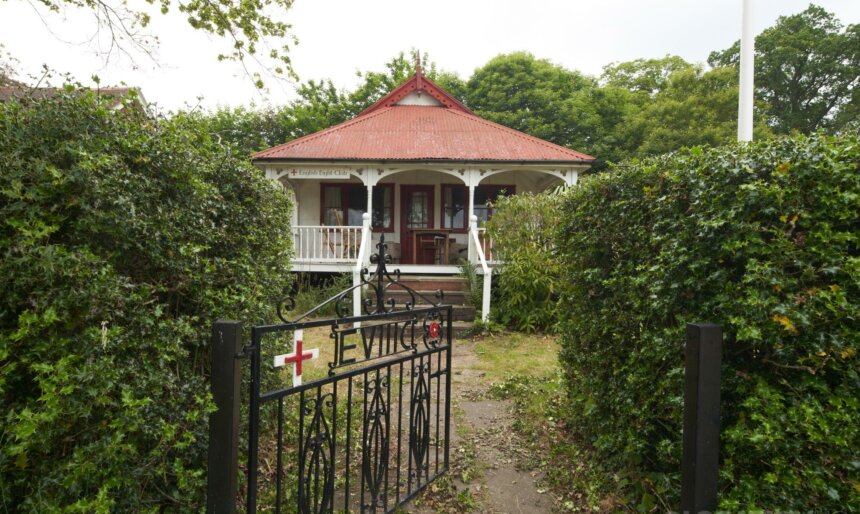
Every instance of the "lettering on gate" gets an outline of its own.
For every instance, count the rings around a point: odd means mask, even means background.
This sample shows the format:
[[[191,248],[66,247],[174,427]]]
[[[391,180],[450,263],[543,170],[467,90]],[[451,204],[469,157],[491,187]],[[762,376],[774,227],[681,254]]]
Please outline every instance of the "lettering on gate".
[[[329,363],[330,375],[339,368],[361,362],[370,361],[395,355],[403,352],[415,350],[414,336],[417,320],[413,317],[364,325],[360,327],[340,328],[333,329],[331,336],[334,341],[335,356],[334,361]]]

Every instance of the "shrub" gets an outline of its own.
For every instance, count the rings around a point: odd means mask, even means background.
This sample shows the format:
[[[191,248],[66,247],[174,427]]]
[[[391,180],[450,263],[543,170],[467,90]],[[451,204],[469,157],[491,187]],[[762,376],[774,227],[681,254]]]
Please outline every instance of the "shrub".
[[[561,318],[563,284],[559,279],[561,275],[560,263],[555,254],[554,236],[561,219],[560,209],[562,194],[558,191],[539,194],[528,193],[499,198],[494,208],[494,214],[488,225],[487,230],[494,243],[494,250],[503,263],[498,278],[494,300],[493,315],[498,321],[513,328],[530,332],[541,330],[555,331]]]
[[[274,306],[289,284],[289,200],[255,169],[233,156],[183,115],[170,120],[151,120],[131,109],[116,111],[94,95],[71,89],[55,98],[32,102],[11,101],[0,104],[0,289],[4,292],[0,301],[0,510],[15,512],[114,512],[200,511],[204,496],[208,414],[212,408],[208,385],[209,342],[212,323],[219,318],[270,322]]]
[[[459,276],[466,280],[467,293],[465,299],[467,304],[473,306],[477,309],[481,308],[483,304],[483,275],[480,271],[480,266],[465,259],[461,259],[459,266]]]
[[[732,510],[860,511],[860,436],[860,382],[857,353],[860,342],[860,254],[857,249],[860,206],[860,145],[855,135],[833,140],[817,135],[705,150],[695,148],[641,162],[628,163],[587,181],[565,198],[559,236],[563,275],[570,288],[561,357],[572,403],[569,421],[596,448],[607,468],[634,486],[627,491],[645,507],[678,508],[681,451],[684,331],[687,322],[715,322],[724,326],[720,508]]]

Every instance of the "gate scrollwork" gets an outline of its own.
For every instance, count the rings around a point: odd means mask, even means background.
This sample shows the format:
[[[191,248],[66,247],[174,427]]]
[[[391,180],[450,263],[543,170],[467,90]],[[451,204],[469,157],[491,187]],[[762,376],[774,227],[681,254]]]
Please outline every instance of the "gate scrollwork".
[[[373,274],[363,268],[360,283],[348,288],[290,322],[283,313],[296,307],[293,299],[287,298],[278,305],[278,315],[284,323],[252,327],[252,342],[245,348],[251,363],[248,451],[247,513],[257,512],[259,502],[268,502],[265,511],[319,514],[330,512],[392,513],[449,469],[452,306],[439,304],[444,296],[439,290],[432,299],[424,297],[401,280],[400,270],[388,271],[383,234],[371,262],[377,265]],[[314,369],[312,361],[324,353],[313,345],[319,334],[307,330],[316,327],[330,327],[330,340],[334,350],[327,364]],[[280,341],[293,337],[292,353],[271,355],[262,353],[264,337]],[[262,404],[277,403],[277,424],[261,422]],[[312,319],[325,305],[334,305],[337,318]],[[261,384],[285,381],[291,373],[292,384],[261,392]],[[283,372],[263,375],[262,362],[285,367]],[[360,287],[363,293],[360,316],[354,312],[352,303]],[[303,373],[313,378],[304,382]]]
[[[330,459],[334,443],[329,421],[326,417],[325,410],[332,411],[332,394],[325,394],[318,398],[307,399],[302,407],[305,415],[311,417],[304,440],[301,458],[303,465],[300,471],[301,497],[300,505],[302,514],[321,514],[329,511],[333,497],[333,464]]]
[[[389,460],[389,433],[388,429],[389,409],[387,403],[386,396],[389,385],[389,376],[380,376],[378,371],[377,376],[368,382],[366,393],[372,399],[368,402],[367,415],[364,421],[363,434],[363,463],[362,470],[370,496],[370,502],[364,506],[374,511],[380,503],[380,493],[383,488],[383,480],[387,471]]]

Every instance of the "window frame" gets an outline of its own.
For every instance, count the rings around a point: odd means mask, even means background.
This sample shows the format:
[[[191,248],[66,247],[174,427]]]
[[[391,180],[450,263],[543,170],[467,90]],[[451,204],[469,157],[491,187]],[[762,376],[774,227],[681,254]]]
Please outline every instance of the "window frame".
[[[379,183],[372,187],[374,192],[375,192],[377,188],[383,188],[389,190],[390,194],[390,226],[375,227],[371,226],[372,231],[378,233],[384,232],[387,233],[393,233],[395,224],[395,198],[394,183]],[[374,207],[377,205],[374,202]],[[366,185],[365,190],[366,192]]]
[[[453,231],[451,233],[467,233],[469,229],[469,215],[470,211],[469,206],[469,199],[468,188],[465,184],[449,183],[442,183],[440,191],[440,228]],[[464,226],[462,229],[456,228],[449,228],[444,226],[445,220],[446,199],[445,195],[446,189],[463,189],[465,201]]]
[[[459,188],[465,190],[466,200],[466,210],[463,217],[464,228],[452,228],[451,231],[457,234],[463,234],[469,231],[469,188],[464,184],[443,183],[440,193],[441,199],[441,208],[440,215],[442,228],[445,228],[445,209],[447,205],[445,202],[445,190]],[[480,184],[474,187],[476,194],[479,189],[490,190],[495,190],[497,196],[499,191],[507,191],[507,194],[512,195],[516,194],[516,185],[512,184]],[[493,208],[490,208],[488,219],[493,217]]]
[[[364,183],[341,182],[320,182],[319,197],[319,208],[320,212],[319,221],[321,226],[325,226],[325,196],[326,188],[332,188],[336,187],[340,189],[341,205],[341,219],[348,221],[348,213],[349,207],[348,203],[350,189],[361,189],[364,196],[364,208],[366,208],[367,196],[367,187]],[[383,183],[373,186],[373,192],[378,188],[384,188],[389,190],[390,198],[390,213],[389,226],[376,227],[372,226],[371,228],[373,232],[394,232],[394,212],[395,208],[394,187],[394,183]],[[362,226],[360,225],[350,225],[346,224],[342,226]]]

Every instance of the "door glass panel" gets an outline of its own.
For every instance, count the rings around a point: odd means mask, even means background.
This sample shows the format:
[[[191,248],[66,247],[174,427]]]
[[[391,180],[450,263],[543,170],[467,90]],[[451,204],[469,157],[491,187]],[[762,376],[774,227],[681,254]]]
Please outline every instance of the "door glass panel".
[[[428,193],[423,191],[417,191],[410,194],[407,216],[407,228],[429,228],[429,222]]]

